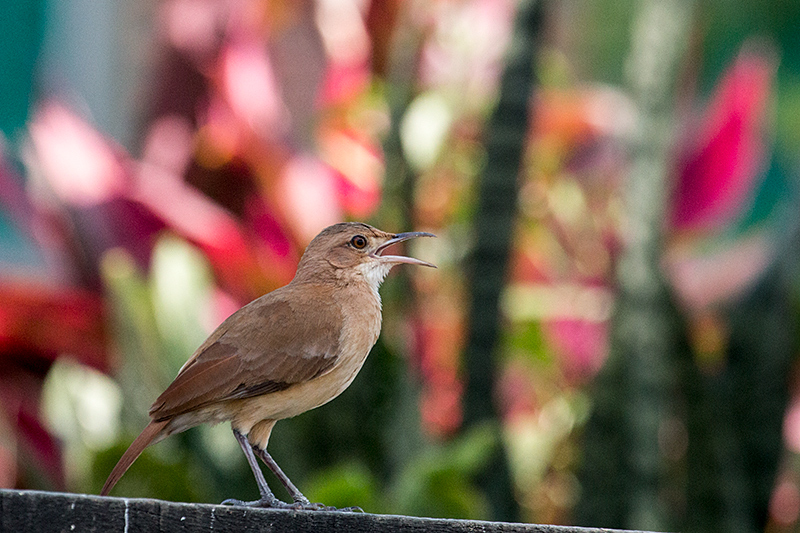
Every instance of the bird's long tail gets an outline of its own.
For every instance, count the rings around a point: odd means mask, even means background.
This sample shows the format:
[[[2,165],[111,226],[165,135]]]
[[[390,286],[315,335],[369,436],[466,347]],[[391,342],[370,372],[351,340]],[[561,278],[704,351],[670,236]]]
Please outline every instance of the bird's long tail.
[[[158,421],[151,421],[131,444],[121,457],[109,475],[100,493],[101,496],[106,496],[132,464],[140,455],[147,446],[151,444],[156,437],[160,434],[169,421],[169,419]]]

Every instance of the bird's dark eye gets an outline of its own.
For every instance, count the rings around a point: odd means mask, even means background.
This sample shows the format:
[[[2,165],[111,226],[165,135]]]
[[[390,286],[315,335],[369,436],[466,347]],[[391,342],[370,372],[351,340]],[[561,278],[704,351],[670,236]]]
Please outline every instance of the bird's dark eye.
[[[365,248],[367,244],[367,240],[364,236],[360,235],[357,235],[352,238],[350,242],[353,247],[357,249],[361,249]]]

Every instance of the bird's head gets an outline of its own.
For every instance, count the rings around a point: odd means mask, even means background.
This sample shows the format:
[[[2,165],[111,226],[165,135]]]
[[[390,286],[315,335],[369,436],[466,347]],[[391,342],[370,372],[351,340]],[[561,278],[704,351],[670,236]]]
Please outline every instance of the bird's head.
[[[384,253],[387,248],[394,244],[418,237],[436,237],[428,232],[411,232],[395,234],[385,232],[363,223],[349,222],[336,224],[326,228],[315,237],[307,247],[299,264],[295,280],[320,280],[330,278],[345,281],[352,276],[356,277],[361,276],[376,289],[394,265],[403,263],[426,266],[436,268],[433,264],[411,257],[400,255],[388,255]]]

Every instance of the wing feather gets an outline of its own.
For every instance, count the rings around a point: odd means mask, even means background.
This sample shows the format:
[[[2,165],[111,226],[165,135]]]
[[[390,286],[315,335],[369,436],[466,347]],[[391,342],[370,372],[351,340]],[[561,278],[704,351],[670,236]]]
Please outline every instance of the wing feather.
[[[290,286],[272,292],[252,302],[229,317],[199,348],[181,370],[176,378],[154,403],[150,410],[150,416],[155,420],[163,420],[210,404],[277,392],[327,373],[334,365],[339,355],[339,341],[343,318],[330,292],[323,289],[314,290],[312,299],[300,293],[303,289]]]

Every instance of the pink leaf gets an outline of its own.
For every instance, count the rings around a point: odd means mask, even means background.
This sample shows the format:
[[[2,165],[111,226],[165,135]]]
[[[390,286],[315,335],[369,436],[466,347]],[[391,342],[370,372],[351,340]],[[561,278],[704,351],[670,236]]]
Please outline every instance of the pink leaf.
[[[699,229],[713,230],[727,224],[743,210],[763,167],[765,146],[763,127],[776,66],[774,57],[765,50],[747,47],[741,53],[721,81],[701,122],[697,135],[693,136],[681,164],[670,217],[673,227],[680,230]]]

